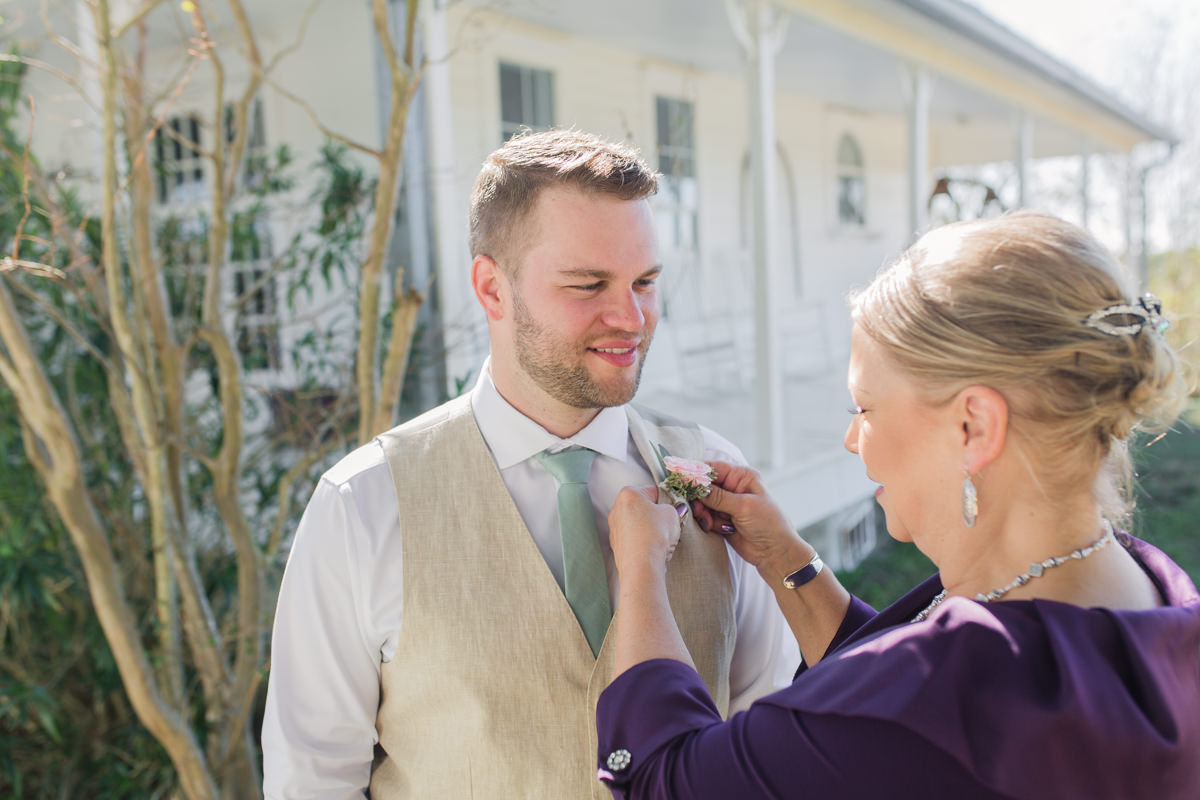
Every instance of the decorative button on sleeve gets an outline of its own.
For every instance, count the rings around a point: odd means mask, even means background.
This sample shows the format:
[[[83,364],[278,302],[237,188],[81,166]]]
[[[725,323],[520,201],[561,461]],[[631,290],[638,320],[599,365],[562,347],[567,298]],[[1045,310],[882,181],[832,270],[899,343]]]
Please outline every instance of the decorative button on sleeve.
[[[616,749],[608,755],[606,762],[608,769],[615,773],[623,772],[630,766],[632,759],[631,753],[626,749]]]

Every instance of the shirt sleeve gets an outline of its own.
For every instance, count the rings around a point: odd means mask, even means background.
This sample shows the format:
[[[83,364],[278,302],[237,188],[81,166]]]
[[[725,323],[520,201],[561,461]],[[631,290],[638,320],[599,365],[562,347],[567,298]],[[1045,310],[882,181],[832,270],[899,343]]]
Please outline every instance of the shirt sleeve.
[[[271,667],[263,726],[264,790],[267,800],[328,800],[366,797],[376,736],[375,719],[379,698],[380,650],[369,639],[363,594],[369,591],[357,549],[369,538],[363,535],[365,525],[349,486],[321,479],[299,524],[281,585],[273,630]]]
[[[800,664],[799,647],[786,622],[770,588],[762,579],[755,568],[727,546],[735,598],[735,615],[737,634],[730,665],[730,714],[748,708],[754,700],[788,685]],[[739,448],[709,429],[701,427],[706,443],[706,461],[719,460],[738,465],[746,465],[746,461]]]

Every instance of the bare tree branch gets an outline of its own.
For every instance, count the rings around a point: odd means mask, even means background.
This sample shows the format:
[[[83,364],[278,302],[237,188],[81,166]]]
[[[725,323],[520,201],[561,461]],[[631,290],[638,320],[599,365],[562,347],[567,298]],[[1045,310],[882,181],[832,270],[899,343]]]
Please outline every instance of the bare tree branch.
[[[113,32],[113,38],[118,39],[131,29],[142,24],[146,15],[153,10],[164,3],[164,0],[146,0],[126,21]]]
[[[136,358],[134,339],[123,305],[123,287],[115,221],[118,186],[116,163],[118,73],[112,33],[108,0],[95,0],[92,10],[99,52],[102,104],[103,154],[101,197],[101,256],[109,298],[109,312],[117,345],[127,361]],[[114,620],[104,627],[122,672],[122,677],[139,717],[163,744],[177,769],[186,792],[193,798],[217,798],[216,786],[191,731],[163,701],[130,620],[119,626]],[[144,382],[145,370],[131,372],[134,407],[142,427],[141,436],[152,436],[155,429],[152,399]],[[86,493],[80,492],[81,497],[66,496],[56,503],[70,530],[72,521],[79,531],[94,525],[95,512],[83,504]],[[89,586],[93,580],[92,572],[104,561],[107,543],[99,532],[77,541],[81,559],[89,573]],[[102,602],[125,607],[120,588],[114,573],[108,576],[103,595],[96,599],[97,612],[101,614]],[[148,476],[156,474],[157,458],[150,458]],[[63,455],[78,462],[77,449]],[[166,487],[147,486],[148,497],[155,489]],[[66,488],[67,481],[60,481],[59,486]],[[56,462],[55,467],[61,469],[67,467]]]
[[[286,47],[277,52],[264,69],[264,74],[269,75],[277,66],[282,59],[299,49],[307,34],[307,30],[312,17],[322,0],[312,0],[302,15],[296,38]]]
[[[317,463],[341,446],[341,442],[331,438],[319,447],[306,451],[303,457],[286,472],[279,482],[278,493],[280,500],[275,524],[268,539],[265,550],[268,557],[277,553],[281,544],[285,526],[290,516],[291,498],[292,489],[297,480]]]
[[[312,123],[324,137],[344,145],[350,149],[369,155],[375,158],[381,158],[380,152],[334,131],[321,122],[317,114],[307,102],[269,78],[269,76],[263,75],[264,82],[282,96],[300,107],[309,118]]]
[[[63,271],[49,265],[22,259],[16,259],[10,256],[0,259],[0,273],[23,271],[58,280],[66,280],[66,275]]]
[[[112,368],[108,358],[96,348],[94,344],[88,340],[76,326],[67,319],[59,309],[48,302],[45,298],[18,282],[14,282],[13,287],[32,301],[62,330],[78,344],[106,369]]]
[[[44,71],[60,79],[69,86],[78,91],[83,102],[90,108],[98,113],[100,109],[94,104],[81,86],[74,78],[48,63],[31,57],[8,54],[0,54],[0,62],[21,63]]]
[[[135,623],[122,590],[116,563],[84,483],[79,450],[72,436],[63,411],[19,321],[4,281],[0,281],[0,337],[14,362],[0,362],[0,373],[15,396],[23,419],[36,441],[29,452],[45,452],[45,458],[34,458],[49,495],[79,553],[94,607],[137,715],[170,753],[190,797],[216,800],[216,788],[205,776],[207,772],[192,732],[160,696]],[[21,380],[9,381],[16,374],[23,376]]]
[[[368,241],[368,248],[360,276],[359,307],[360,330],[356,359],[356,382],[360,408],[359,441],[364,443],[391,425],[391,421],[377,417],[380,387],[377,382],[378,332],[380,317],[380,287],[383,267],[392,231],[392,217],[398,192],[403,150],[403,138],[416,75],[411,64],[403,64],[398,60],[392,39],[384,0],[372,0],[374,28],[389,67],[390,83],[389,111],[384,146],[379,161],[379,171],[374,200],[374,215]],[[403,283],[403,272],[398,272],[392,280]],[[410,6],[416,4],[418,0],[407,0]],[[389,354],[384,356],[385,360],[395,357]]]
[[[244,720],[229,715],[229,700],[243,696],[246,688],[254,682],[263,651],[261,615],[262,577],[260,558],[241,505],[239,469],[244,437],[242,410],[244,398],[241,365],[224,326],[220,310],[221,283],[229,231],[225,138],[222,131],[215,138],[210,160],[213,170],[209,240],[209,259],[199,335],[208,345],[216,362],[224,429],[211,473],[217,511],[233,544],[237,560],[236,628],[234,634],[233,682],[223,706],[209,706],[210,715],[223,720],[209,740],[210,759],[221,766],[223,776],[233,772],[244,780],[254,774],[253,759],[244,747],[236,759],[227,760],[233,738],[249,744],[244,734]],[[220,125],[225,113],[225,72],[221,58],[212,46],[206,22],[198,4],[191,3],[190,16],[199,44],[207,52],[213,71],[213,119]],[[234,134],[244,143],[245,125]],[[250,42],[247,50],[255,55],[258,47]],[[251,90],[244,98],[247,105],[254,94]]]

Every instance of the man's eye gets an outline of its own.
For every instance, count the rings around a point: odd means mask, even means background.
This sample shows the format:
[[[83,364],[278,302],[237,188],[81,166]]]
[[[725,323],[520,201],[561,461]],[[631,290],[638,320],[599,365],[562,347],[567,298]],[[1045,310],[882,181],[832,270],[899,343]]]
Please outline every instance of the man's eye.
[[[857,405],[853,405],[846,410],[852,415],[860,415],[866,412],[866,409],[862,408],[863,407]]]
[[[588,292],[593,292],[602,288],[603,284],[599,282],[581,285],[576,285],[569,287],[578,290]]]
[[[657,278],[648,278],[646,279],[640,279],[634,283],[637,287],[645,289],[651,289],[655,287],[657,282]]]

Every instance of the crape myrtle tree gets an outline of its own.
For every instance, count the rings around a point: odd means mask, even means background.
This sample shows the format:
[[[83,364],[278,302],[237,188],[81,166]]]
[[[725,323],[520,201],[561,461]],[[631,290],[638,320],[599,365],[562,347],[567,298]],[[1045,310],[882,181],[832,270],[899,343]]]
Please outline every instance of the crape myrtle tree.
[[[19,796],[23,765],[12,760],[24,735],[60,751],[60,793],[83,762],[78,748],[104,753],[104,738],[74,729],[79,717],[112,703],[103,718],[114,730],[136,723],[156,741],[170,766],[160,791],[195,799],[261,796],[254,716],[267,668],[266,644],[283,535],[309,477],[333,451],[369,438],[394,423],[422,297],[386,259],[395,220],[406,116],[421,75],[413,41],[418,1],[369,0],[374,31],[389,77],[386,134],[380,147],[354,142],[323,126],[304,97],[289,93],[272,78],[279,61],[295,43],[276,54],[262,53],[243,0],[126,3],[83,0],[77,39],[46,31],[53,43],[78,57],[77,72],[54,70],[62,84],[79,91],[99,127],[95,186],[81,187],[43,172],[27,145],[41,123],[36,103],[16,91],[23,69],[54,68],[15,52],[4,58],[0,286],[0,420],[6,472],[22,467],[25,506],[10,492],[0,497],[0,555],[32,560],[40,569],[0,569],[7,593],[1,607],[0,735],[14,744],[0,764]],[[357,290],[353,375],[339,386],[315,379],[273,406],[272,424],[259,436],[248,427],[257,407],[233,321],[266,279],[278,281],[289,303],[311,288],[313,276]],[[248,141],[254,98],[270,90],[303,108],[329,140],[317,170],[323,177],[316,221],[303,225],[257,281],[231,287],[230,263],[257,244],[256,218],[288,196],[290,157],[284,148],[252,165]],[[164,217],[155,204],[154,144],[165,136],[202,158],[209,179],[201,204],[183,217]],[[175,71],[147,76],[148,29],[154,14],[171,14],[188,29]],[[204,91],[204,142],[189,140],[188,128],[166,124],[182,95]],[[334,337],[309,337],[305,368],[349,361]],[[130,769],[139,753],[112,754],[111,770]],[[104,638],[66,629],[81,617],[98,627]],[[319,385],[319,413],[305,413],[305,390]],[[209,32],[218,16],[229,21],[219,44]],[[34,748],[44,770],[56,768],[45,748]],[[97,694],[119,684],[122,702]],[[81,779],[78,785],[91,797],[105,792]],[[190,261],[179,256],[181,243],[200,253]],[[55,544],[65,539],[72,547],[55,561]],[[40,619],[58,629],[28,631]],[[224,57],[246,68],[233,76]]]

